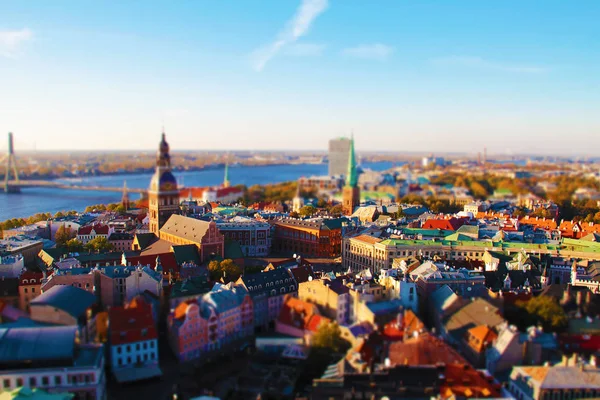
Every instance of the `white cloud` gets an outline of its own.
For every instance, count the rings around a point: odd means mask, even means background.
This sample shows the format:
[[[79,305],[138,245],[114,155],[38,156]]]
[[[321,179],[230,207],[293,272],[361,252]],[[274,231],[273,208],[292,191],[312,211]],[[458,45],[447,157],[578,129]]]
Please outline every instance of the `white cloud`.
[[[367,44],[349,48],[342,50],[342,54],[352,57],[366,59],[382,61],[386,60],[394,51],[393,47],[384,44],[378,43],[373,44]]]
[[[300,6],[297,10],[293,18],[287,23],[285,28],[281,31],[274,42],[258,49],[253,52],[252,56],[254,67],[256,71],[261,71],[272,58],[284,47],[294,42],[307,33],[312,23],[320,14],[324,12],[328,5],[328,0],[303,0]]]
[[[303,57],[318,56],[322,54],[326,46],[324,44],[308,43],[296,43],[286,47],[284,55]]]
[[[525,65],[521,65],[505,63],[490,61],[480,57],[474,56],[451,56],[435,59],[433,60],[433,64],[441,66],[458,66],[472,68],[511,72],[520,73],[528,73],[533,74],[546,72],[548,69],[544,67]]]
[[[30,41],[33,37],[33,32],[25,27],[24,29],[11,31],[0,31],[0,56],[11,58],[14,58],[18,56],[22,47],[26,42]]]

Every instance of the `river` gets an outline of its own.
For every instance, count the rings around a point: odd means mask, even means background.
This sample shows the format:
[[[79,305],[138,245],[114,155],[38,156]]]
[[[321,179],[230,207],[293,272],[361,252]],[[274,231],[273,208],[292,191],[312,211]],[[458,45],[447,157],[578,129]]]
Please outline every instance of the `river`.
[[[121,193],[43,188],[27,188],[16,194],[5,194],[0,191],[0,222],[8,219],[26,217],[41,212],[55,213],[59,211],[73,210],[82,211],[89,205],[114,203],[120,201]],[[328,164],[297,164],[295,165],[260,166],[253,167],[237,166],[229,166],[229,178],[232,185],[243,184],[248,186],[259,184],[277,183],[296,180],[301,177],[327,174]],[[152,173],[114,175],[61,180],[65,182],[73,182],[79,185],[90,185],[112,187],[122,187],[125,181],[129,188],[147,189]],[[214,186],[222,183],[224,176],[224,168],[195,171],[179,172],[175,173],[180,185],[189,187],[196,186]],[[363,163],[362,168],[380,171],[387,170],[394,165],[390,162]],[[130,200],[137,200],[139,194],[130,194]]]

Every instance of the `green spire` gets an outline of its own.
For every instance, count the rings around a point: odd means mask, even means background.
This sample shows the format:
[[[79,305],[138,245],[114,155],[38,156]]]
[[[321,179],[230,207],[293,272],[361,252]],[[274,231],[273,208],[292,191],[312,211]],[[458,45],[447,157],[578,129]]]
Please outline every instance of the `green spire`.
[[[348,169],[346,177],[346,186],[353,187],[357,187],[357,180],[356,165],[354,147],[354,141],[353,134],[350,140],[350,145],[348,163]]]
[[[227,160],[225,167],[224,180],[223,186],[226,187],[228,187],[230,183],[229,180],[228,166],[229,164]]]

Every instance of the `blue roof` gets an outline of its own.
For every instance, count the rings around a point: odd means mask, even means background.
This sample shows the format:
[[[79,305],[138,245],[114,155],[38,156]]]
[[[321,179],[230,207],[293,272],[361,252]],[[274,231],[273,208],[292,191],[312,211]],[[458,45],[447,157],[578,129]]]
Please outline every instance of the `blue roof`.
[[[0,329],[0,363],[16,363],[25,361],[48,360],[73,359],[74,355],[75,335],[78,327],[73,326],[64,326],[62,327],[48,327],[20,328]]]
[[[92,294],[82,289],[66,285],[58,285],[54,286],[37,297],[30,302],[30,306],[43,305],[48,305],[66,312],[75,318],[77,318],[83,314],[86,310],[96,302],[96,297]]]
[[[398,312],[402,306],[402,301],[399,299],[393,299],[393,300],[378,302],[370,302],[366,304],[370,311],[377,316]]]

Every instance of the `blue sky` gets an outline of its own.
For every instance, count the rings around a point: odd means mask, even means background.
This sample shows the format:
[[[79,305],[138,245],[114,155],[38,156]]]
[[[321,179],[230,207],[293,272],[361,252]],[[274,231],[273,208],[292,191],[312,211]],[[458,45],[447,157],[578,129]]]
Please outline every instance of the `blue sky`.
[[[17,149],[154,149],[164,123],[172,149],[326,149],[328,139],[354,131],[358,150],[461,151],[476,153],[486,145],[489,153],[512,154],[524,153],[597,155],[600,139],[600,1],[588,1],[452,1],[266,0],[158,2],[150,1],[53,1],[0,2],[0,132],[14,131]]]

